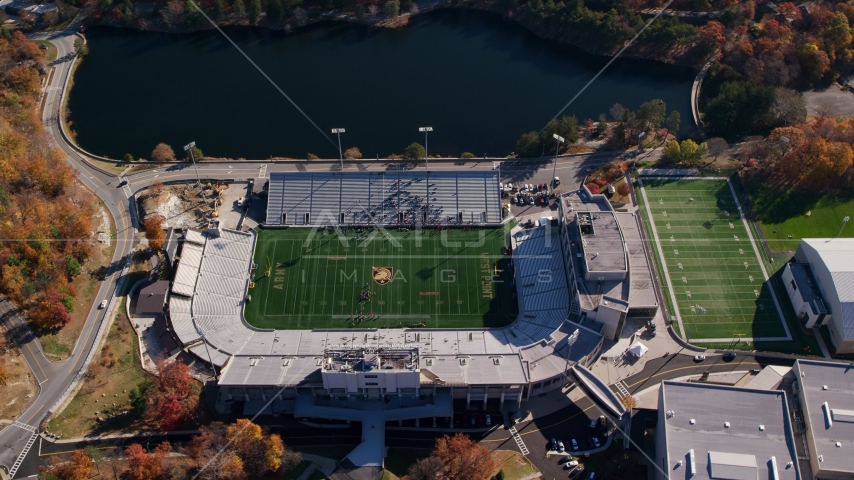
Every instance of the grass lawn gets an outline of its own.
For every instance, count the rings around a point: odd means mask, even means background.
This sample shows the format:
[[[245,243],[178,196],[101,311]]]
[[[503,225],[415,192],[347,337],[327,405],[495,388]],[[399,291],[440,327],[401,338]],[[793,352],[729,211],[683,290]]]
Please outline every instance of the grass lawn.
[[[43,58],[43,63],[48,63],[52,62],[56,59],[58,54],[56,46],[52,43],[48,41],[42,40],[35,41],[40,47],[44,46],[45,54]]]
[[[725,180],[661,180],[643,179],[643,186],[639,199],[645,219],[649,228],[648,233],[656,237],[651,245],[656,257],[662,257],[655,243],[660,243],[664,258],[658,258],[658,263],[666,265],[669,275],[662,274],[663,293],[671,308],[678,308],[690,341],[702,339],[750,337],[785,337],[785,330],[772,298],[770,288],[763,275],[760,265],[761,260],[754,251],[730,188]],[[675,296],[677,305],[672,305],[671,287]],[[704,307],[706,314],[694,306]],[[650,220],[648,210],[653,214]]]
[[[505,480],[518,480],[529,477],[539,472],[520,452],[506,450],[497,450],[492,453],[495,466],[493,476],[498,474],[499,471],[503,471]]]
[[[766,186],[748,181],[745,186],[753,203],[754,211],[759,221],[769,248],[772,252],[795,252],[801,238],[836,237],[840,232],[843,218],[854,213],[854,198],[843,198],[826,195],[822,192],[804,189],[797,191],[783,191],[773,186]],[[846,226],[841,233],[841,237],[854,237],[854,226]]]
[[[146,380],[148,375],[141,367],[137,338],[127,317],[124,312],[124,297],[117,309],[118,313],[109,330],[100,355],[95,358],[89,368],[89,372],[94,375],[85,377],[79,390],[65,409],[50,419],[47,425],[49,431],[70,438],[94,434],[106,434],[139,430],[139,418],[130,410],[128,392]],[[99,415],[105,421],[98,421]]]
[[[412,326],[424,326],[432,328],[497,327],[513,322],[517,314],[517,306],[509,292],[510,275],[506,268],[509,258],[503,256],[506,239],[505,228],[451,229],[440,233],[436,230],[371,232],[347,232],[340,235],[322,230],[292,228],[259,231],[255,255],[258,278],[249,293],[252,297],[246,308],[246,319],[256,327],[287,329],[336,328],[351,326],[375,328]],[[270,277],[263,275],[269,258],[272,267]],[[501,279],[504,283],[494,283],[493,277]],[[359,314],[366,315],[360,322]]]

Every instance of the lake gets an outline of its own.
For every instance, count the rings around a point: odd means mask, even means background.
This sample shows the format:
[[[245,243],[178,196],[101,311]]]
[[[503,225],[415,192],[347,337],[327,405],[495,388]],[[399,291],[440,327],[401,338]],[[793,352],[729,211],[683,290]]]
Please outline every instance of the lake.
[[[166,142],[179,152],[182,146],[194,140],[207,156],[258,159],[280,156],[303,158],[310,152],[329,159],[338,157],[336,138],[328,131],[335,127],[347,128],[341,139],[344,148],[358,146],[366,158],[401,153],[410,142],[425,142],[417,127],[433,126],[428,145],[429,154],[458,155],[465,151],[499,157],[510,153],[522,132],[541,129],[596,73],[609,59],[591,56],[574,47],[540,39],[512,21],[486,12],[444,9],[415,17],[407,27],[392,31],[330,21],[290,33],[243,27],[225,28],[226,33],[319,125],[329,138],[317,131],[218,31],[207,31],[184,34],[155,33],[99,27],[87,31],[90,53],[77,70],[68,104],[79,145],[95,154],[121,159],[127,152],[147,159],[157,142]],[[658,97],[680,112],[684,131],[691,131],[690,92],[694,74],[689,69],[643,60],[618,59],[565,112],[594,120],[616,102],[634,110],[644,101]]]

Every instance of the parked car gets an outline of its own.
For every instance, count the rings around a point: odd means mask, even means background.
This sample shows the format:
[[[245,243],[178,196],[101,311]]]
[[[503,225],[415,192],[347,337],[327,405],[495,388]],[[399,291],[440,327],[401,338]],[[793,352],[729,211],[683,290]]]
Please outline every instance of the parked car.
[[[593,437],[593,442],[596,448],[599,448],[601,446],[599,441],[598,437]]]
[[[558,441],[557,444],[557,450],[559,453],[563,453],[565,450],[565,446],[563,442],[562,441]]]
[[[578,465],[574,471],[570,472],[570,480],[578,479],[582,478],[583,472],[584,472],[584,468],[585,467]]]
[[[595,428],[596,426],[597,420],[598,419],[595,418],[591,419],[589,424],[589,428]]]
[[[736,357],[736,353],[730,352],[725,354],[724,354],[722,358],[724,362],[729,362],[733,361]]]
[[[698,363],[702,362],[705,360],[705,356],[703,355],[697,355],[693,357],[693,360]]]
[[[485,417],[485,422],[486,426],[491,426],[491,418],[489,414],[488,413]]]
[[[577,443],[575,439],[571,439],[571,442],[573,450],[577,451],[579,448]]]
[[[472,415],[470,424],[473,426],[477,425],[476,424],[476,415]]]
[[[553,185],[556,187],[560,185],[561,184],[560,180],[558,176],[555,176],[553,180]]]
[[[530,198],[529,196],[529,205],[534,205],[535,203],[535,199],[532,195]]]
[[[578,466],[578,461],[574,460],[570,461],[569,461],[564,464],[564,469],[573,469]]]
[[[606,421],[607,423],[606,417],[603,415],[602,414],[599,418],[599,423],[600,427],[604,428],[606,425]]]

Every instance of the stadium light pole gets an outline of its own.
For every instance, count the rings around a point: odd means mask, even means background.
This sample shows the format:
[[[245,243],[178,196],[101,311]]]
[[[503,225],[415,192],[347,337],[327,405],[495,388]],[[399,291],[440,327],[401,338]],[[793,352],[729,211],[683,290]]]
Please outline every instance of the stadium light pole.
[[[838,239],[840,236],[845,226],[850,219],[850,217],[846,215],[843,219],[842,227],[841,227],[839,232],[836,238]]]
[[[704,314],[708,313],[706,309],[697,304],[696,304],[692,307],[694,307],[694,321],[693,326],[692,333],[695,333],[696,329],[697,313],[698,310]],[[688,335],[688,343],[690,343],[690,338]]]
[[[552,183],[554,178],[556,174],[556,162],[559,150],[559,147],[561,143],[565,142],[565,138],[555,133],[553,137],[557,142],[556,146],[556,150],[553,163],[553,168],[552,182],[549,182],[550,184]]]
[[[566,381],[566,373],[568,369],[568,365],[571,355],[571,350],[573,345],[577,339],[580,332],[577,328],[567,339],[567,344],[568,351],[566,357],[565,370],[564,368],[563,376],[562,385],[565,385]]]
[[[200,188],[202,187],[197,167],[195,162],[192,148],[196,146],[196,142],[193,141],[183,147],[185,152],[189,152],[194,168]],[[203,195],[204,197],[204,192]]]
[[[331,133],[337,134],[339,150],[339,158],[342,171],[344,167],[343,164],[343,156],[341,144],[340,135],[341,133],[345,133],[345,129],[343,128],[332,128]]]
[[[209,361],[214,372],[215,379],[218,381],[218,375],[215,364],[213,363],[208,347],[205,334],[204,333],[200,326],[198,326],[194,317],[192,317],[192,321],[195,328],[203,340],[207,354],[209,358]]]
[[[427,148],[428,138],[428,133],[433,131],[433,127],[419,127],[419,132],[424,132],[425,136],[425,168],[429,170],[429,157]]]

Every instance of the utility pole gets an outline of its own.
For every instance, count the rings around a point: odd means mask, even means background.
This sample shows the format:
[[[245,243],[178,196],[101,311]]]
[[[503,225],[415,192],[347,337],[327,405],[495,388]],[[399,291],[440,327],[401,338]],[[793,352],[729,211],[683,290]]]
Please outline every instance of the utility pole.
[[[183,147],[185,152],[189,152],[197,178],[197,180],[203,200],[205,197],[203,187],[201,183],[200,178],[194,157],[193,151],[193,147],[197,144],[193,141]]]

